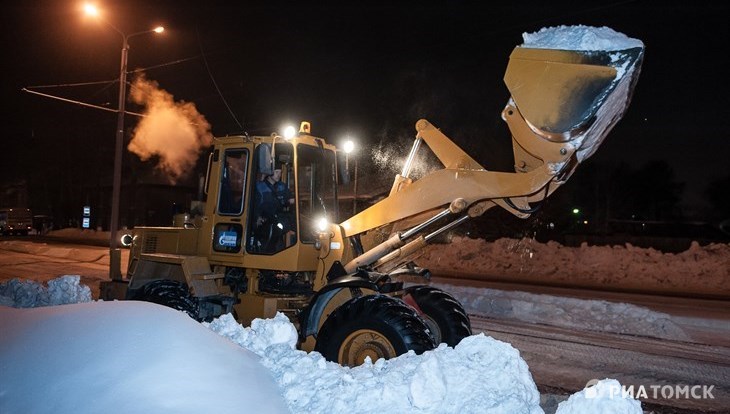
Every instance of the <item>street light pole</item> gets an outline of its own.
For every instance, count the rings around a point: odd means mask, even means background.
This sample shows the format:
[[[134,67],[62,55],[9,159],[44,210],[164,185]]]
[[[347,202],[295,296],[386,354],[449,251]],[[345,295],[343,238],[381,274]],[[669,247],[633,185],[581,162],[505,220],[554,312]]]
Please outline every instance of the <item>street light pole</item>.
[[[150,33],[161,33],[165,30],[161,25],[153,29],[134,33],[127,35],[105,19],[100,17],[100,11],[92,4],[88,3],[83,6],[84,13],[90,16],[97,17],[122,37],[121,63],[120,65],[119,88],[118,114],[116,136],[112,192],[110,230],[110,279],[115,280],[121,280],[121,252],[118,246],[118,237],[121,179],[122,162],[124,135],[124,123],[126,96],[127,69],[129,45],[129,39],[134,36]]]
[[[119,84],[118,116],[115,145],[115,152],[113,178],[111,218],[110,227],[110,278],[113,280],[121,280],[121,252],[118,246],[118,242],[117,238],[119,218],[120,193],[121,189],[121,172],[123,148],[124,130],[124,120],[126,96],[126,85],[128,54],[129,46],[127,36],[120,32],[123,38],[123,44],[121,52],[121,58]]]

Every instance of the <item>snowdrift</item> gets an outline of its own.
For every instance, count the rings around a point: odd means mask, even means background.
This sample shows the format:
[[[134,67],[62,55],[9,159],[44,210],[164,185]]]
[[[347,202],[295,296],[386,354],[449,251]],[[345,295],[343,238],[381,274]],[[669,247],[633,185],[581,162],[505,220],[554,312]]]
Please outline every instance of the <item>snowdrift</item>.
[[[436,275],[466,276],[470,278],[499,281],[534,282],[553,285],[644,292],[658,292],[730,297],[730,244],[712,244],[703,247],[694,242],[688,250],[677,254],[665,253],[649,248],[640,248],[628,244],[621,246],[589,246],[585,243],[579,247],[566,247],[556,242],[540,243],[530,239],[500,239],[492,242],[464,237],[454,237],[448,249],[440,245],[431,245],[417,261],[418,265],[429,269]]]

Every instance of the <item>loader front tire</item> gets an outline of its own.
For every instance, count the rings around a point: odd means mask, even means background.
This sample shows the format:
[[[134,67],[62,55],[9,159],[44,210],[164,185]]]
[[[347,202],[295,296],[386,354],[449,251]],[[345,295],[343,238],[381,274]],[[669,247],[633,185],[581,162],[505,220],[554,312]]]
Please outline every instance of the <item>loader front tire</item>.
[[[406,303],[413,307],[425,321],[429,327],[436,344],[445,343],[452,347],[456,346],[462,339],[472,334],[469,318],[462,306],[453,296],[437,288],[426,286],[414,286],[406,289],[403,299]]]
[[[132,299],[134,300],[145,301],[158,304],[182,311],[188,314],[193,319],[198,320],[199,309],[197,301],[190,293],[186,285],[180,282],[169,280],[155,280],[144,285],[136,295]]]
[[[382,295],[365,295],[346,302],[329,315],[318,334],[315,350],[319,352],[328,360],[336,362],[344,366],[358,366],[365,362],[368,356],[372,362],[381,358],[389,359],[412,350],[418,355],[435,347],[427,325],[413,310],[398,299]]]

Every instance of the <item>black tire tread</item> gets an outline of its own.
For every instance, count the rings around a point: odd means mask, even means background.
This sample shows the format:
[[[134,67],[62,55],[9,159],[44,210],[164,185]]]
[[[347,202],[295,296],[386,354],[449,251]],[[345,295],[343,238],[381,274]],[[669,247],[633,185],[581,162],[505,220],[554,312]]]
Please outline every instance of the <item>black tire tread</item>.
[[[471,325],[468,316],[463,307],[452,295],[440,289],[429,286],[413,286],[405,289],[405,294],[410,295],[421,310],[435,322],[437,323],[442,335],[441,341],[452,347],[455,346],[464,338],[472,335]]]
[[[329,315],[318,334],[315,350],[321,353],[328,360],[337,362],[339,350],[341,343],[348,334],[358,329],[367,328],[376,330],[388,337],[399,356],[412,349],[417,355],[436,347],[427,325],[412,308],[408,306],[399,299],[384,295],[367,295],[352,299],[342,305]]]
[[[198,320],[198,304],[194,297],[190,294],[188,287],[183,283],[171,280],[155,280],[144,285],[133,298],[135,300],[145,301],[158,304],[182,311],[188,314],[193,319]]]

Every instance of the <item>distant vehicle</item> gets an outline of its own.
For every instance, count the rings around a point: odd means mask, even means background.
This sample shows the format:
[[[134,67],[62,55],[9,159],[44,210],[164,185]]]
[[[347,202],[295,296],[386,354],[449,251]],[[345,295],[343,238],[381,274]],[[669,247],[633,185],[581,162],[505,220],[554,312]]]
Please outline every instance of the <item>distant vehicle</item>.
[[[0,209],[0,234],[5,235],[10,235],[14,234],[21,235],[27,235],[32,228],[32,214],[30,209],[24,208],[9,208],[5,209]]]

